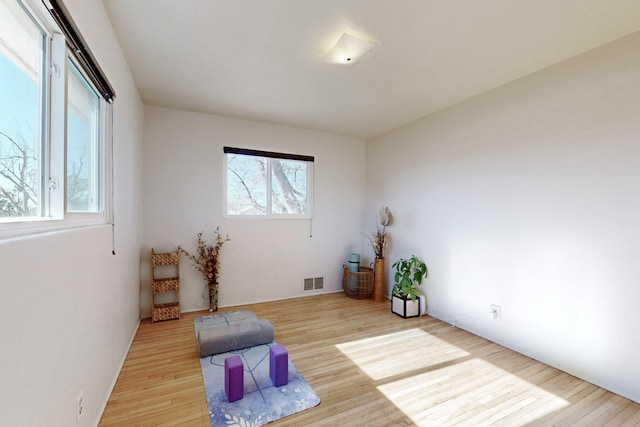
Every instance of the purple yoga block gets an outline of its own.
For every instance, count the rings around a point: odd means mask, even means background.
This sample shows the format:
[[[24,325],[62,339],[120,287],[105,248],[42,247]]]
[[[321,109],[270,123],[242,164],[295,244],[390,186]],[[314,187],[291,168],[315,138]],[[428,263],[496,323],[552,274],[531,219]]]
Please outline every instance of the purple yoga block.
[[[270,376],[274,386],[279,387],[288,383],[288,353],[284,346],[280,345],[275,345],[270,348],[270,367],[269,365]]]
[[[235,356],[227,357],[225,360],[225,391],[229,402],[237,401],[244,397],[244,372],[243,363],[240,356]]]

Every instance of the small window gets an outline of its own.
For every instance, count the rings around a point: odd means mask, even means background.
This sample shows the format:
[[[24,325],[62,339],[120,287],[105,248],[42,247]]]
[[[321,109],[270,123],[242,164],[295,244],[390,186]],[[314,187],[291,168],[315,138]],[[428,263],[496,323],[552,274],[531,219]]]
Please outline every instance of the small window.
[[[225,147],[226,159],[226,215],[232,216],[293,217],[307,218],[311,217],[313,157]]]

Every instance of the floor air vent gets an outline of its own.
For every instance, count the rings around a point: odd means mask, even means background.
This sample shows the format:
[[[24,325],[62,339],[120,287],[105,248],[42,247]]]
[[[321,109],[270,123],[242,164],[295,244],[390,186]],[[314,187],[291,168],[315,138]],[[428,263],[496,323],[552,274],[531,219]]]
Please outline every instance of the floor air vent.
[[[303,281],[303,287],[304,291],[309,291],[323,289],[324,287],[323,281],[324,277],[317,277],[313,278],[304,278]]]
[[[305,278],[304,281],[304,291],[308,291],[313,290],[314,286],[314,279],[312,278]]]

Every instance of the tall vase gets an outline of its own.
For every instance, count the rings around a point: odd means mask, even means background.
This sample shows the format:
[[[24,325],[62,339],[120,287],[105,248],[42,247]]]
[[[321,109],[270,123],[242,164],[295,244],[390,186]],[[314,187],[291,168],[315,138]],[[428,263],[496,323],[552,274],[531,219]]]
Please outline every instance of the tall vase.
[[[216,282],[211,282],[208,284],[209,292],[210,307],[209,311],[212,312],[217,311],[218,305],[218,283]]]
[[[374,262],[374,292],[373,297],[374,301],[380,302],[386,300],[385,294],[384,277],[385,279],[384,266],[384,259],[376,258]]]

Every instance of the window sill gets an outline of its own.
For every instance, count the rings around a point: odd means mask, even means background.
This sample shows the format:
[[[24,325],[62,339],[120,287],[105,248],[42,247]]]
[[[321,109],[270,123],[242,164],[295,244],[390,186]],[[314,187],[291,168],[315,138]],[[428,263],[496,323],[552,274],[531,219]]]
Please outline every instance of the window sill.
[[[6,220],[0,220],[0,242],[12,240],[17,240],[52,233],[109,225],[109,223],[103,214],[70,214],[69,217],[63,220],[48,218],[25,218],[24,220],[16,221],[12,218],[10,222]]]

